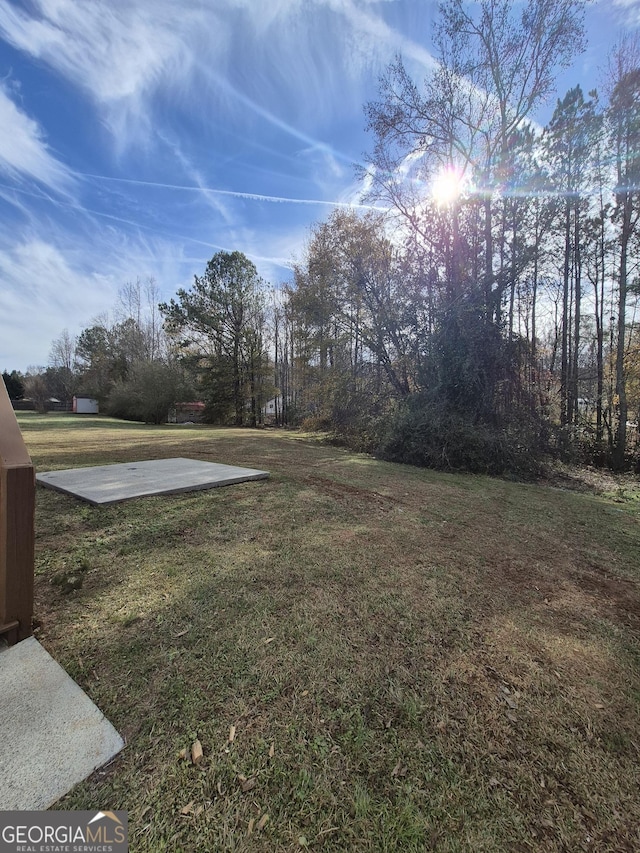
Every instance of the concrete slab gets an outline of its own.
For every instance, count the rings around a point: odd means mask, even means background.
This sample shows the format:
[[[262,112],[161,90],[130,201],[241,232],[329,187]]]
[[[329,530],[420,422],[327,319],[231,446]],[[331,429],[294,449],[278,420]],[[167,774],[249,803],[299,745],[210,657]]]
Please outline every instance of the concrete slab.
[[[268,478],[269,472],[259,470],[183,458],[155,460],[37,473],[36,480],[43,486],[73,495],[95,505],[105,505],[143,496],[178,493],[206,489],[248,481]]]
[[[124,742],[116,730],[84,692],[46,651],[34,637],[0,651],[0,695],[2,702],[0,717],[0,810],[39,810],[48,808],[74,786],[112,758],[123,748]]]

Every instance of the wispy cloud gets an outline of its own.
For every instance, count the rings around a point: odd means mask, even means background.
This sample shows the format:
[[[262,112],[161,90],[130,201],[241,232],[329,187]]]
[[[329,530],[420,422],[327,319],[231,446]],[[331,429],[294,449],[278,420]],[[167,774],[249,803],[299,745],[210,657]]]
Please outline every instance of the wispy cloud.
[[[207,82],[227,85],[227,107],[248,107],[284,131],[300,135],[307,145],[313,139],[285,119],[296,111],[297,123],[310,125],[342,108],[358,108],[359,88],[345,87],[345,75],[353,82],[371,73],[380,57],[384,62],[397,50],[426,65],[431,59],[427,51],[386,24],[379,9],[387,4],[359,0],[275,0],[261,4],[253,0],[195,0],[178,8],[173,0],[92,0],[86,4],[71,0],[33,0],[28,8],[0,0],[0,34],[18,49],[42,61],[89,94],[117,139],[123,144],[152,133],[152,106],[157,95],[179,102],[208,102]]]
[[[46,364],[51,342],[66,328],[76,335],[97,316],[110,311],[116,303],[118,290],[128,281],[152,276],[158,282],[163,299],[171,296],[177,287],[189,283],[199,264],[184,251],[184,243],[178,240],[172,241],[151,233],[145,236],[139,233],[127,234],[85,217],[84,228],[72,232],[50,220],[45,230],[44,219],[38,224],[35,220],[21,233],[15,235],[3,234],[0,239],[0,369],[24,369],[31,364]]]
[[[17,48],[47,64],[84,91],[102,108],[113,132],[124,131],[127,118],[132,120],[133,129],[148,121],[147,98],[160,86],[189,76],[193,59],[205,37],[214,50],[218,38],[225,30],[213,10],[202,3],[190,3],[177,10],[174,2],[158,0],[152,4],[138,0],[93,0],[89,3],[79,3],[74,0],[34,0],[31,14],[5,0],[0,0],[0,33]]]
[[[21,110],[10,96],[6,82],[0,82],[0,152],[0,169],[12,178],[24,178],[33,179],[57,192],[68,193],[74,183],[71,171],[52,154],[47,145],[44,133],[38,123]]]
[[[69,317],[92,316],[110,307],[112,284],[108,277],[95,272],[87,274],[87,270],[73,266],[58,248],[36,236],[0,249],[0,274],[3,284],[0,294],[0,363],[3,367],[24,369],[31,364],[45,364],[51,342],[69,323]]]
[[[378,73],[398,50],[420,66],[429,64],[429,54],[396,28],[412,3],[375,0],[193,0],[178,6],[174,0],[0,0],[0,37],[22,54],[16,66],[25,86],[24,97],[6,81],[0,83],[0,219],[0,369],[45,362],[50,344],[65,326],[74,334],[113,304],[119,287],[127,280],[154,275],[166,299],[203,269],[209,256],[221,249],[242,251],[253,260],[264,278],[274,283],[289,277],[290,260],[302,251],[309,223],[335,207],[360,207],[353,167],[366,143],[353,140],[352,127],[363,125],[361,105],[370,95]],[[42,96],[42,82],[64,100],[69,114],[83,115],[71,134]],[[66,166],[54,146],[71,158]]]
[[[166,264],[171,258],[175,270],[187,263],[205,264],[212,252],[241,250],[257,264],[263,262],[272,267],[290,268],[291,253],[298,242],[291,235],[291,229],[287,229],[284,236],[273,230],[263,229],[258,235],[253,228],[236,224],[232,224],[218,232],[220,239],[216,242],[199,237],[196,233],[182,233],[179,228],[163,228],[102,210],[49,198],[49,202],[57,209],[78,218],[82,225],[82,239],[75,238],[78,245],[72,254],[76,256],[84,251],[88,269],[95,265],[95,257],[107,257],[111,277],[127,279],[133,275],[140,275],[140,263],[157,267],[156,261]],[[43,197],[28,190],[7,187],[0,184],[0,196],[24,211],[34,233],[43,231],[43,222],[27,206],[20,203],[20,196],[39,198]],[[201,192],[200,188],[121,179],[104,178],[118,183]],[[189,245],[207,250],[201,257],[188,257],[183,248]],[[69,246],[72,240],[69,232],[58,227],[53,229],[63,243]],[[168,282],[169,291],[182,284],[180,278],[175,275]],[[283,202],[288,200],[256,196],[257,200]],[[107,231],[99,224],[103,219],[115,227]],[[282,245],[282,254],[272,251],[276,245]],[[237,194],[241,199],[252,198],[251,194]],[[187,278],[191,278],[194,268],[189,268]],[[164,281],[167,275],[153,273]],[[91,282],[87,278],[87,286],[91,288]],[[346,200],[343,206],[352,206]]]
[[[414,65],[420,66],[425,70],[432,70],[437,64],[432,54],[422,45],[416,41],[400,33],[388,24],[381,16],[370,11],[367,7],[375,3],[359,3],[354,0],[327,0],[331,6],[341,13],[349,20],[356,31],[369,37],[369,41],[376,47],[376,51],[385,55],[389,50],[393,53],[400,53]]]
[[[313,137],[294,126],[252,99],[235,87],[227,80],[215,73],[203,68],[203,72],[207,73],[211,82],[226,95],[230,104],[246,108],[279,130],[303,143],[311,150],[321,152],[353,166],[353,159],[347,155],[333,148],[325,142]],[[310,98],[308,94],[305,100]]]
[[[640,25],[640,0],[613,0],[613,6],[617,8],[621,13],[627,26],[636,26]]]

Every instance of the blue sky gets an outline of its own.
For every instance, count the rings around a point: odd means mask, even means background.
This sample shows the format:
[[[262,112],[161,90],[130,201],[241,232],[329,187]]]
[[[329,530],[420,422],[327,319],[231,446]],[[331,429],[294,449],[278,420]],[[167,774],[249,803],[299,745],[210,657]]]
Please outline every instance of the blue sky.
[[[119,288],[127,282],[154,277],[165,299],[191,282],[218,249],[241,250],[253,260],[262,276],[275,286],[291,277],[291,262],[302,253],[310,224],[328,216],[334,204],[358,204],[361,190],[353,167],[373,145],[366,132],[362,104],[375,97],[380,73],[398,52],[418,80],[433,66],[430,35],[437,4],[428,0],[187,0],[0,0],[0,371],[46,364],[51,343],[66,327],[73,336],[115,305]],[[587,9],[589,47],[559,81],[559,94],[580,81],[585,90],[597,85],[609,50],[622,33],[640,25],[640,0],[598,0]]]

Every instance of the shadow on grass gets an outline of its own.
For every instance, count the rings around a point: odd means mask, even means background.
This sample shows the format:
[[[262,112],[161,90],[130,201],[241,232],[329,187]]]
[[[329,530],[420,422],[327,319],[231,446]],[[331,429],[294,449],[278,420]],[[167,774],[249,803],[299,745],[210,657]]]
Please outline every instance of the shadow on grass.
[[[127,808],[134,850],[273,851],[302,849],[406,851],[639,850],[638,730],[640,689],[637,612],[639,533],[635,511],[592,497],[474,477],[465,478],[380,463],[289,437],[216,430],[216,439],[190,445],[203,454],[222,447],[227,458],[272,469],[272,479],[224,489],[94,508],[53,492],[39,491],[37,607],[43,642],[127,737],[128,747],[113,766],[79,786],[59,805],[64,808]],[[83,588],[65,597],[54,591],[48,578],[78,559],[89,563]],[[103,465],[118,442],[102,448],[35,445],[59,467],[76,452],[83,463],[95,452]],[[198,737],[204,747],[205,759],[197,767],[177,756]],[[135,446],[117,445],[123,455],[149,449],[159,434],[151,431]],[[162,455],[182,455],[163,442]]]
[[[135,577],[136,561],[118,567],[119,548],[136,545],[123,561],[143,552],[148,541],[131,533],[114,543],[110,582],[97,579],[62,606],[64,623],[75,620],[76,634],[57,639],[58,658],[127,738],[128,747],[110,772],[92,777],[63,801],[62,808],[92,808],[97,801],[129,810],[131,836],[138,850],[287,850],[307,844],[329,850],[582,850],[587,835],[598,849],[638,849],[636,722],[639,681],[631,648],[599,618],[576,609],[569,622],[544,603],[514,599],[510,588],[481,600],[465,586],[463,570],[452,567],[445,573],[427,565],[398,573],[372,557],[367,563],[333,552],[318,560],[300,560],[296,547],[282,547],[256,557],[241,537],[248,518],[240,513],[226,531],[233,547],[203,563],[203,552],[187,551],[168,535],[165,555],[145,577]],[[179,534],[178,520],[195,525],[207,509],[187,500],[165,524]],[[198,737],[206,757],[197,768],[177,756]],[[259,832],[255,827],[265,813],[270,819]]]

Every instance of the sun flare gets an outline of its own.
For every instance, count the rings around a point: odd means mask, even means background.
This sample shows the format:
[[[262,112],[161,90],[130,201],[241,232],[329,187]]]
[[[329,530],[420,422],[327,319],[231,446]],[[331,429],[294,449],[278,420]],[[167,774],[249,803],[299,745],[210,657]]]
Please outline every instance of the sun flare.
[[[436,203],[441,206],[447,205],[455,201],[461,193],[462,183],[462,174],[452,165],[441,170],[434,178],[431,188],[431,194]]]

